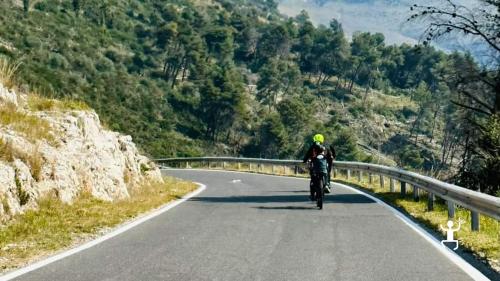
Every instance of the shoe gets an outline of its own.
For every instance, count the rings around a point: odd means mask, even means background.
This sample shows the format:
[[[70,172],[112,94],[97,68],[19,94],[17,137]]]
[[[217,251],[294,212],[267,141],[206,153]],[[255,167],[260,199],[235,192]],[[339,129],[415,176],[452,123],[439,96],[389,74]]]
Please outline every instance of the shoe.
[[[325,194],[326,193],[331,193],[330,187],[328,185],[324,187]]]

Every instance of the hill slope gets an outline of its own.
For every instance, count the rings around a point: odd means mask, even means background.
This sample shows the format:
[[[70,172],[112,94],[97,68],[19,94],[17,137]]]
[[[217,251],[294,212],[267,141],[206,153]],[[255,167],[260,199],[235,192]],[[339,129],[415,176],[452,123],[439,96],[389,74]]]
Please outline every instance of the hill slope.
[[[257,0],[209,1],[140,1],[136,0],[68,1],[46,0],[24,8],[11,1],[0,2],[0,54],[22,63],[19,70],[21,83],[44,96],[77,99],[85,102],[95,109],[107,127],[132,135],[140,147],[150,155],[158,157],[224,154],[266,157],[299,158],[312,133],[321,132],[340,149],[339,160],[383,161],[420,169],[441,166],[446,169],[453,160],[441,161],[439,147],[444,126],[445,113],[433,118],[432,113],[446,109],[441,99],[433,107],[423,106],[430,93],[442,96],[449,90],[434,71],[451,69],[453,60],[435,49],[410,46],[385,46],[384,36],[364,33],[348,44],[340,26],[314,27],[306,17],[285,20],[277,12],[277,4],[272,1]]]

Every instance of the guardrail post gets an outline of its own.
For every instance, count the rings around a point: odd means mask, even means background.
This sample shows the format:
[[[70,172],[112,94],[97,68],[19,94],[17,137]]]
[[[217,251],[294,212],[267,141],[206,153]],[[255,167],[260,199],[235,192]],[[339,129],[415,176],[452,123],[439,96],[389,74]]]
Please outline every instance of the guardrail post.
[[[419,200],[419,188],[417,186],[413,185],[412,184],[413,190],[413,198],[415,202],[418,202]]]
[[[390,192],[393,192],[391,193],[395,192],[395,183],[393,178],[390,178]]]
[[[350,180],[351,171],[349,168],[347,171],[347,180]]]
[[[249,163],[249,171],[252,171],[252,163]]]
[[[272,174],[275,174],[275,166],[273,163],[272,168]]]
[[[404,197],[406,194],[406,182],[401,181],[400,184],[400,189],[401,197]]]
[[[186,169],[189,168],[189,163],[187,160],[185,163],[185,167]]]
[[[241,170],[241,164],[239,161],[237,164],[237,169],[240,170]]]
[[[433,211],[434,209],[434,201],[435,197],[433,193],[429,192],[428,191],[428,195],[427,210],[429,211]]]
[[[222,163],[222,168],[225,169],[226,167],[226,163],[224,160]]]
[[[383,175],[380,175],[380,185],[382,189],[385,185],[384,178],[384,176]]]
[[[474,231],[479,231],[480,229],[480,222],[479,213],[474,211],[471,211],[471,230]]]
[[[211,169],[211,165],[210,161],[207,161],[208,170],[209,169]]]
[[[338,170],[337,169],[333,169],[333,178],[336,178],[338,174]]]
[[[373,176],[370,172],[369,174],[369,184],[372,184],[373,182]]]
[[[358,178],[358,182],[361,182],[362,180],[362,171],[360,171],[362,170],[358,171],[358,176],[357,174]]]
[[[447,201],[448,211],[448,217],[449,219],[453,219],[455,216],[455,203],[451,202],[452,201]]]
[[[294,173],[296,177],[298,174],[298,167],[296,164],[294,167]]]

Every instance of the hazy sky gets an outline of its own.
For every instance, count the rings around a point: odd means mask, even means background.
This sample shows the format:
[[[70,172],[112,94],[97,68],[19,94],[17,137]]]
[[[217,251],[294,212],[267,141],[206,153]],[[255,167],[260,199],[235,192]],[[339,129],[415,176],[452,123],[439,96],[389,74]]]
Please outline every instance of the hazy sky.
[[[346,33],[349,37],[356,31],[382,32],[386,38],[386,43],[391,44],[399,44],[403,42],[416,43],[423,30],[422,26],[416,26],[415,23],[409,24],[405,21],[411,13],[410,6],[416,3],[422,4],[427,3],[441,3],[445,0],[280,0],[279,8],[282,13],[291,16],[298,14],[302,10],[306,10],[310,16],[313,23],[318,24],[328,24],[332,18],[339,20],[342,24]],[[468,6],[476,5],[478,0],[454,0],[455,4],[459,2]]]

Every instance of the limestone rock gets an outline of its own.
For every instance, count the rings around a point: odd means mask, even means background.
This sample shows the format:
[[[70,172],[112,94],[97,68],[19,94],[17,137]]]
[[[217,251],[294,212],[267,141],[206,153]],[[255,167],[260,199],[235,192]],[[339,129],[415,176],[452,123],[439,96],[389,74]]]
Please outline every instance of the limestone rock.
[[[18,106],[18,98],[15,92],[7,89],[1,85],[0,86],[0,102],[3,103],[10,103],[16,105],[14,106]]]
[[[162,181],[162,177],[158,168],[146,157],[140,154],[131,137],[104,129],[100,123],[98,115],[92,111],[62,111],[30,112],[25,105],[27,97],[7,90],[0,83],[0,106],[4,106],[8,103],[17,105],[18,110],[46,121],[53,132],[55,140],[50,141],[42,139],[34,141],[28,140],[22,133],[14,131],[6,126],[0,126],[0,143],[7,144],[15,159],[4,159],[0,155],[0,218],[19,213],[27,209],[36,208],[36,203],[39,198],[50,192],[54,192],[63,202],[70,203],[80,194],[87,192],[100,199],[110,201],[128,197],[130,188],[134,187],[146,181]]]

